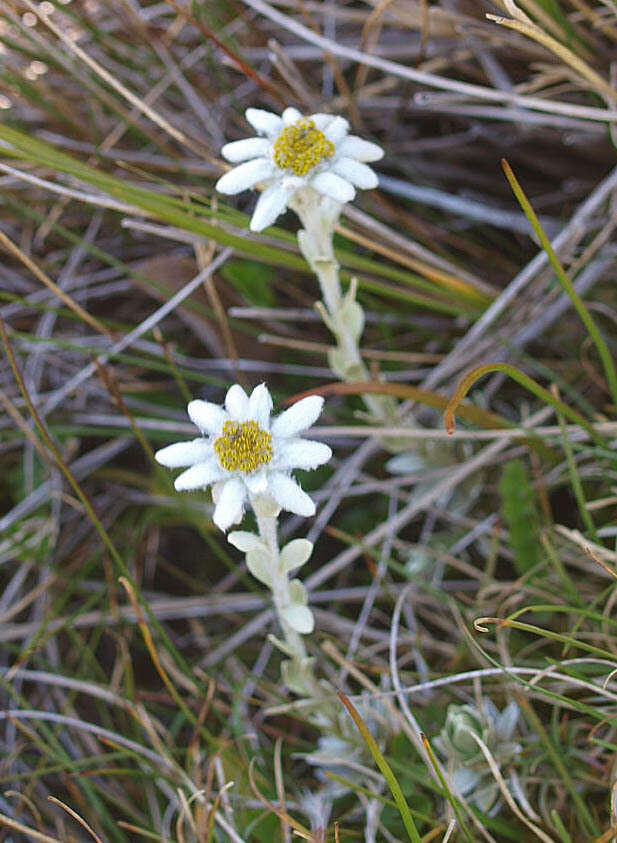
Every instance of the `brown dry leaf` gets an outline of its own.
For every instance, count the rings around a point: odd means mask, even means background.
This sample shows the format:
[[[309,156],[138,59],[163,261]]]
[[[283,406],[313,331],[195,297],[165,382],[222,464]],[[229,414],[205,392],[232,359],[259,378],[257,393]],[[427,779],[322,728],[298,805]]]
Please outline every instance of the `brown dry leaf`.
[[[184,255],[171,253],[159,255],[131,264],[131,268],[138,274],[132,280],[141,289],[159,301],[167,301],[199,273],[195,259]],[[181,304],[175,311],[178,316],[205,345],[215,357],[225,356],[218,325],[214,319],[208,318]],[[210,305],[206,291],[200,287],[191,296],[189,300],[202,307],[210,309]],[[227,285],[221,289],[222,298],[229,297]],[[226,302],[226,306],[239,303],[235,300]]]

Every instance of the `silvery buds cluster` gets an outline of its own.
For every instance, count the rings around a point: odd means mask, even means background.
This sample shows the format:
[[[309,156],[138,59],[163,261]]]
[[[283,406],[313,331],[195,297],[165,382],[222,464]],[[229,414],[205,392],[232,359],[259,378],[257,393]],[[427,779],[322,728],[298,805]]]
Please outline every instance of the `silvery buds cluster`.
[[[499,795],[499,787],[492,774],[479,741],[485,745],[499,767],[504,766],[514,761],[521,754],[521,745],[512,740],[518,723],[519,711],[517,704],[511,701],[501,713],[490,699],[482,698],[482,710],[472,705],[449,705],[445,725],[434,744],[448,762],[455,790],[486,812],[495,806]]]

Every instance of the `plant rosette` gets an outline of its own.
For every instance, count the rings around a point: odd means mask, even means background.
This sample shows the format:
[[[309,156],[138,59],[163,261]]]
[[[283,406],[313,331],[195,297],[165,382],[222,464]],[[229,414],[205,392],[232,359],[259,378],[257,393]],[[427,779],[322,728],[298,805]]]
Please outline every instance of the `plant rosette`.
[[[327,462],[332,456],[331,449],[325,443],[304,439],[298,435],[313,425],[322,411],[323,397],[311,396],[301,399],[272,420],[271,415],[273,405],[271,395],[265,384],[258,385],[248,397],[240,385],[234,384],[227,392],[223,406],[199,399],[188,403],[188,415],[203,435],[191,441],[175,443],[156,452],[155,457],[159,463],[169,468],[186,468],[175,480],[176,491],[189,491],[211,487],[215,504],[213,522],[223,531],[242,520],[247,500],[262,509],[278,512],[278,508],[306,517],[315,515],[315,504],[290,474],[295,469],[312,470]]]
[[[472,705],[449,705],[445,725],[434,745],[448,761],[455,790],[461,795],[469,799],[485,812],[498,810],[499,787],[493,776],[477,738],[485,745],[499,767],[515,761],[522,751],[521,745],[512,740],[518,723],[519,709],[515,702],[510,702],[501,713],[490,699],[482,698],[482,710]]]
[[[288,107],[280,116],[262,109],[250,108],[246,110],[246,118],[258,136],[228,143],[222,147],[222,155],[228,161],[236,165],[218,180],[216,188],[220,193],[234,195],[261,183],[265,188],[259,198],[250,222],[250,230],[260,231],[271,225],[299,195],[309,193],[332,200],[329,206],[330,214],[338,216],[340,205],[354,200],[356,188],[367,189],[378,187],[377,175],[367,164],[383,158],[383,150],[377,145],[349,133],[349,122],[341,116],[317,113],[304,117],[296,108]]]
[[[365,781],[367,777],[365,771],[372,771],[372,756],[349,717],[343,716],[336,717],[336,730],[321,736],[318,740],[317,749],[308,754],[298,753],[298,756],[316,768],[317,777],[328,784],[328,789],[334,799],[349,793],[349,787],[329,778],[329,773],[359,784]],[[379,699],[365,692],[359,700],[355,700],[356,709],[370,733],[382,750],[387,746],[398,731],[397,725]],[[382,687],[386,690],[385,683]]]

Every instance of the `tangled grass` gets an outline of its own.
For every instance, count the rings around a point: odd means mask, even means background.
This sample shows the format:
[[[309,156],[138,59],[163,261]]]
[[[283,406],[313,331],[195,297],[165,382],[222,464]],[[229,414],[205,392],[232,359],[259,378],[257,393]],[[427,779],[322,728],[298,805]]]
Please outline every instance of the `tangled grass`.
[[[2,742],[0,832],[5,840],[189,841],[354,840],[430,840],[611,841],[616,838],[615,789],[616,402],[613,364],[616,342],[615,162],[617,9],[612,0],[505,0],[493,3],[414,0],[177,0],[5,0],[0,9],[0,324],[4,354],[0,362]],[[219,401],[230,381],[252,386],[266,379],[278,404],[311,390],[327,395],[326,413],[313,434],[333,446],[333,463],[302,479],[319,505],[307,537],[316,544],[306,581],[317,629],[308,644],[339,720],[336,742],[320,740],[307,704],[281,686],[273,615],[262,590],[210,522],[210,495],[177,496],[152,451],[194,433],[183,408],[193,396]],[[279,110],[286,105],[347,115],[355,131],[383,146],[379,188],[346,209],[335,241],[345,283],[355,276],[367,320],[362,350],[371,381],[336,383],[326,361],[331,340],[313,306],[317,287],[296,245],[292,213],[259,236],[246,230],[255,197],[220,199],[212,187],[224,170],[220,146],[245,134],[242,114],[247,105]],[[418,425],[382,426],[362,410],[361,396],[387,393],[412,409]],[[456,431],[444,430],[443,413],[460,380],[479,365],[487,373],[458,408]],[[290,516],[282,533],[306,536],[305,522]]]

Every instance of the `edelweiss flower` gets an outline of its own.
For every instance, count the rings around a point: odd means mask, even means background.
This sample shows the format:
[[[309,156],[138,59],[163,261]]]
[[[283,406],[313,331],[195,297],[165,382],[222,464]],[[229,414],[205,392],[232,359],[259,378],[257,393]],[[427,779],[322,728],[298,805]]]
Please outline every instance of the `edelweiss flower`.
[[[375,188],[378,184],[377,175],[363,162],[373,162],[382,158],[383,150],[375,144],[348,134],[349,122],[342,117],[319,113],[304,118],[296,108],[286,108],[281,117],[265,110],[250,108],[246,112],[246,119],[257,132],[259,136],[226,144],[222,149],[222,156],[237,166],[221,177],[216,184],[216,189],[223,194],[236,194],[263,182],[266,187],[258,201],[250,223],[251,230],[260,231],[271,225],[285,209],[296,192],[307,187],[342,204],[354,199],[356,187],[363,189]]]
[[[333,453],[326,444],[301,438],[296,436],[311,426],[320,415],[323,405],[323,397],[310,396],[300,400],[271,421],[272,398],[265,384],[258,385],[248,397],[240,385],[235,384],[227,391],[224,407],[202,400],[193,400],[188,405],[188,415],[204,436],[192,441],[173,444],[158,451],[155,455],[158,462],[170,468],[191,466],[174,481],[176,490],[185,491],[205,488],[212,485],[216,505],[213,518],[216,525],[224,531],[240,520],[248,497],[268,497],[284,509],[303,516],[312,516],[315,512],[315,504],[291,476],[291,471],[296,468],[311,470],[328,461]]]

